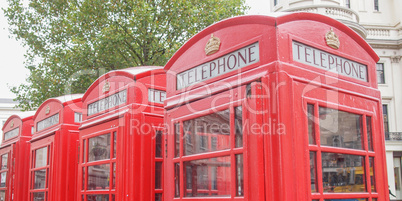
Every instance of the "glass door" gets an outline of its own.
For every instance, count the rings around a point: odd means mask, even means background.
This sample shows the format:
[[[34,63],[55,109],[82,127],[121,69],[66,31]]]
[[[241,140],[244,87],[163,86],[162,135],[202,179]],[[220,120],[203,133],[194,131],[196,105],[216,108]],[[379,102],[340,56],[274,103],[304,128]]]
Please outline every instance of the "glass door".
[[[169,145],[173,145],[168,150],[173,151],[169,157],[171,161],[167,160],[168,165],[173,165],[172,174],[167,172],[168,183],[173,180],[172,185],[166,186],[174,192],[172,197],[189,200],[198,200],[202,198],[217,200],[244,200],[247,195],[245,188],[247,181],[247,137],[245,127],[245,117],[247,114],[247,106],[246,95],[247,87],[243,86],[235,89],[184,105],[169,114],[172,119],[171,123],[172,129],[169,131],[174,135],[168,135],[170,141]]]
[[[81,142],[82,147],[80,156],[81,156],[80,170],[81,179],[79,180],[81,184],[81,197],[82,201],[86,200],[87,201],[99,200],[106,201],[115,201],[116,177],[116,160],[117,130],[115,129],[103,131],[82,137]]]
[[[30,176],[30,201],[45,201],[49,200],[50,173],[52,157],[53,141],[53,137],[48,137],[52,139],[50,141],[48,138],[32,143],[31,153]]]

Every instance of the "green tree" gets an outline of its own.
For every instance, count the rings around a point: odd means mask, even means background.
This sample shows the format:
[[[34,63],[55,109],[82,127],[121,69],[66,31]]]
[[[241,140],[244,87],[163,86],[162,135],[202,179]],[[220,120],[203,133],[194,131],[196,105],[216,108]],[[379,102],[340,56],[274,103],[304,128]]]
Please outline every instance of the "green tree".
[[[144,65],[164,65],[174,52],[187,40],[193,35],[213,23],[226,18],[243,14],[248,8],[245,4],[245,0],[32,0],[28,2],[24,0],[8,0],[9,6],[4,11],[10,26],[10,32],[27,47],[25,66],[30,70],[30,75],[27,80],[28,84],[23,84],[10,90],[17,95],[16,100],[20,101],[19,107],[27,110],[35,108],[48,98],[71,93],[84,93],[90,84],[102,74],[111,70]]]

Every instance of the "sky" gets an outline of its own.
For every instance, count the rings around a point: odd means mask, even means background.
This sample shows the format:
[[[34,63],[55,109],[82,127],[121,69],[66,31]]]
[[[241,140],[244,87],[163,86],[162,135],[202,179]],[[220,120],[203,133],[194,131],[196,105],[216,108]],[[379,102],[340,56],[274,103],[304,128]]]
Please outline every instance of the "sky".
[[[26,83],[26,79],[28,78],[29,72],[24,66],[24,55],[26,51],[21,42],[10,36],[8,29],[7,21],[2,10],[0,10],[0,98],[15,98],[15,94],[9,91],[9,86],[18,86],[23,83]],[[269,10],[269,0],[246,0],[246,4],[250,6],[250,11],[246,14],[267,14]],[[0,8],[7,8],[7,0],[0,0]]]

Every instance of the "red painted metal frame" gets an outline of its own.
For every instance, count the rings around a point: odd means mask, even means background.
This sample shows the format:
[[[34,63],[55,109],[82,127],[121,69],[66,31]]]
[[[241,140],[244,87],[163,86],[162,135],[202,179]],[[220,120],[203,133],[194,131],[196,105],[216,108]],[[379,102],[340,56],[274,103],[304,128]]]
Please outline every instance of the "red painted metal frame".
[[[28,156],[29,154],[30,144],[28,143],[31,138],[31,132],[33,124],[33,112],[24,112],[22,113],[16,114],[9,117],[3,126],[3,133],[10,131],[17,128],[19,129],[19,134],[15,137],[4,141],[4,134],[3,139],[0,149],[0,161],[3,154],[8,154],[8,158],[6,188],[0,188],[2,190],[6,190],[6,197],[5,201],[12,200],[28,200],[28,172],[29,166],[28,162],[29,160]],[[7,170],[1,170],[0,172],[3,172]]]
[[[76,196],[77,170],[78,138],[78,128],[81,122],[75,122],[75,113],[82,113],[82,104],[81,99],[82,95],[68,95],[49,99],[42,103],[38,109],[34,117],[34,133],[32,137],[30,153],[29,200],[33,200],[32,193],[39,192],[44,192],[46,195],[45,201],[60,201],[75,200]],[[34,170],[46,169],[46,185],[44,189],[34,189]],[[47,162],[46,167],[40,168],[35,167],[35,151],[44,147],[48,147],[47,154]],[[47,120],[54,115],[58,115],[58,122],[53,122],[50,124],[45,125],[43,129],[38,130],[38,122],[42,122]]]
[[[166,80],[165,77],[165,71],[160,67],[149,67],[137,67],[113,71],[107,73],[96,80],[89,88],[83,97],[83,121],[80,128],[80,156],[78,170],[77,200],[87,200],[87,195],[108,195],[110,200],[122,200],[145,201],[154,200],[156,194],[164,194],[163,189],[155,189],[155,162],[163,162],[163,156],[160,158],[155,158],[155,132],[158,130],[163,130],[163,104],[148,101],[148,89],[152,89],[160,91],[165,91]],[[88,162],[83,160],[84,154],[86,159],[88,159],[89,148],[89,138],[115,132],[117,137],[116,148],[116,156],[105,160]],[[116,164],[115,181],[116,188],[112,189],[112,179],[110,180],[109,189],[91,190],[88,189],[88,174],[87,167],[107,163],[112,163]],[[97,113],[88,115],[88,106],[91,104],[97,104],[97,101],[110,97],[126,89],[126,99],[124,103],[118,104]],[[83,168],[86,168],[86,174],[83,174]],[[109,175],[113,174],[111,166]],[[82,186],[84,179],[86,186]]]
[[[207,200],[231,200],[304,201],[333,199],[364,198],[368,200],[389,201],[385,161],[385,142],[382,121],[381,95],[377,87],[375,65],[379,58],[367,43],[351,29],[337,21],[324,16],[308,13],[291,13],[274,17],[266,16],[246,16],[231,18],[210,26],[196,35],[180,48],[166,65],[167,77],[166,121],[168,136],[167,156],[165,168],[165,200],[197,200],[201,198],[183,198],[183,176],[180,181],[181,196],[175,199],[174,164],[178,162],[183,173],[183,161],[215,156],[221,153],[209,153],[192,156],[182,156],[175,158],[174,123],[182,125],[181,121],[230,107],[226,105],[245,99],[244,93],[246,85],[250,85],[250,96],[255,98],[248,104],[246,121],[251,125],[263,125],[272,121],[271,126],[278,126],[272,130],[245,130],[256,135],[247,136],[248,147],[244,147],[244,154],[248,156],[244,160],[245,194],[243,198],[233,197],[233,189],[230,198],[208,197]],[[367,150],[367,138],[363,137],[364,143],[363,150],[356,150],[308,144],[306,103],[314,104],[317,110],[319,105],[361,115],[365,121],[367,116],[371,116],[374,151]],[[369,157],[374,157],[375,166],[376,193],[369,188],[363,193],[324,193],[322,188],[320,159],[322,151],[363,156],[365,161],[365,169],[369,168],[368,163]],[[255,63],[196,84],[177,90],[176,75],[192,68],[219,58],[255,42],[259,42],[259,61]],[[345,58],[367,66],[367,82],[341,75],[298,62],[293,59],[292,41],[296,41],[332,55]],[[317,152],[317,169],[319,193],[311,193],[309,150]],[[221,40],[219,51],[209,56],[205,55],[204,48],[212,34]],[[333,49],[326,44],[325,36],[332,28],[340,40],[340,49]],[[363,122],[363,135],[366,131],[366,121]],[[370,183],[368,174],[366,175],[367,187]]]

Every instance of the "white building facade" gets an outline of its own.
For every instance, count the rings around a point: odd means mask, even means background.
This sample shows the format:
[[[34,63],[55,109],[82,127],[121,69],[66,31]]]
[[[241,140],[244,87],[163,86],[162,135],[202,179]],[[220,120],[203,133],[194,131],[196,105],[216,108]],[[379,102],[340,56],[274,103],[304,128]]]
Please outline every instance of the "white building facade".
[[[373,48],[380,58],[377,67],[377,72],[378,86],[381,92],[383,105],[386,152],[387,161],[388,179],[390,190],[397,197],[390,196],[390,200],[402,200],[402,169],[401,165],[402,149],[402,63],[401,59],[402,53],[402,0],[270,0],[270,12],[310,12],[322,14],[339,20],[360,34]]]

